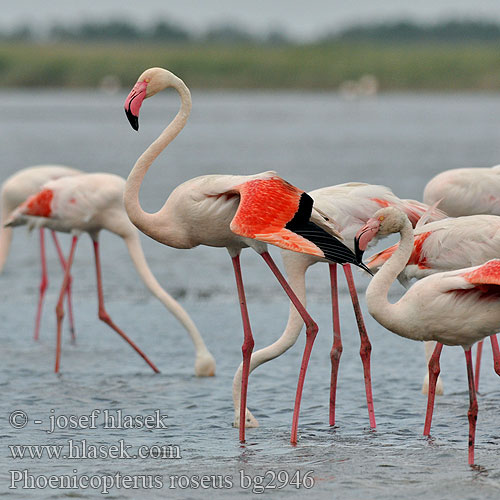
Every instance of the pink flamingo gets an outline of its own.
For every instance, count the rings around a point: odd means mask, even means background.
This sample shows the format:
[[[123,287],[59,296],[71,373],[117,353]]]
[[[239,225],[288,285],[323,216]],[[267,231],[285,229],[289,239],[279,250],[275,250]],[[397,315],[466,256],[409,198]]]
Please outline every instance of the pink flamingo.
[[[105,229],[123,238],[137,272],[147,287],[177,319],[185,327],[193,342],[196,350],[195,373],[200,376],[211,376],[215,374],[215,360],[208,350],[196,326],[182,306],[159,285],[148,266],[143,253],[138,232],[128,218],[123,206],[124,179],[116,175],[104,173],[96,173],[60,178],[45,184],[40,192],[30,197],[12,213],[7,223],[10,226],[30,223],[57,231],[68,232],[73,235],[71,248],[56,309],[57,319],[57,339],[55,371],[59,372],[61,347],[61,327],[64,314],[63,301],[78,238],[81,232],[87,232],[93,240],[97,280],[98,308],[98,317],[114,330],[138,352],[154,371],[159,372],[156,367],[127,335],[114,323],[105,309],[104,303],[98,238],[101,230]]]
[[[240,442],[245,440],[245,417],[249,363],[254,344],[246,304],[239,257],[242,248],[250,247],[259,253],[275,275],[306,324],[306,343],[300,371],[292,424],[291,442],[296,443],[300,403],[304,379],[311,350],[318,328],[290,287],[267,251],[267,243],[298,252],[310,254],[334,262],[349,262],[364,267],[359,257],[321,227],[329,228],[328,222],[312,207],[313,201],[307,194],[284,181],[273,172],[266,172],[254,175],[206,175],[189,180],[174,189],[161,209],[154,214],[146,213],[139,204],[139,191],[146,172],[157,157],[179,133],[185,125],[191,110],[190,92],[182,80],[168,71],[160,68],[150,68],[141,75],[125,101],[125,110],[132,127],[137,130],[139,113],[143,100],[168,87],[173,87],[180,95],[181,105],[176,116],[136,162],[128,178],[124,195],[125,207],[132,222],[143,232],[163,244],[177,248],[191,248],[201,245],[227,248],[231,257],[235,274],[244,330],[240,425]]]
[[[413,200],[401,200],[388,187],[354,182],[312,190],[308,194],[313,198],[315,207],[335,222],[346,244],[354,250],[354,237],[356,233],[380,207],[394,206],[405,212],[414,225],[425,214],[434,219],[444,218],[445,214],[436,209],[431,209],[424,204]],[[365,388],[370,426],[376,428],[371,385],[370,364],[371,345],[366,330],[349,262],[343,264],[343,268],[348,284],[358,326],[361,341],[360,354],[364,370]],[[329,263],[332,299],[332,308],[334,332],[332,349],[330,353],[332,369],[330,389],[330,401],[329,424],[335,426],[335,407],[338,370],[342,348],[338,310],[337,275],[336,263]],[[274,343],[253,353],[250,362],[250,373],[259,366],[281,355],[294,345],[301,331],[304,322],[291,304],[287,325],[281,337]],[[305,273],[311,265],[325,260],[312,256],[283,250],[282,256],[289,282],[300,301],[306,305]],[[242,367],[241,364],[233,379],[233,400],[235,412],[234,426],[239,426],[239,407]],[[247,427],[258,427],[258,422],[248,409],[245,421]]]
[[[450,217],[456,217],[481,214],[500,215],[500,165],[488,168],[464,168],[448,170],[440,173],[430,180],[424,190],[424,202],[431,204],[439,203],[439,207],[445,211]],[[478,389],[483,341],[480,341],[477,346],[475,373],[476,392]],[[495,335],[490,341],[495,342],[498,350],[498,343]]]
[[[38,192],[45,182],[63,177],[83,174],[81,170],[59,165],[40,165],[23,169],[17,172],[4,181],[1,188],[0,197],[1,214],[0,223],[0,274],[3,269],[8,255],[12,238],[12,229],[4,225],[12,212],[30,196]],[[48,277],[46,261],[45,240],[44,228],[40,228],[39,232],[40,244],[41,272],[41,280],[39,288],[39,294],[34,333],[34,339],[38,340],[39,336],[42,308],[46,290],[48,286]],[[71,336],[74,341],[74,325],[71,301],[71,286],[69,281],[68,288],[68,310]],[[58,240],[55,232],[51,231],[52,236],[63,270],[65,269],[66,263]]]
[[[420,279],[433,274],[482,264],[498,256],[500,248],[500,217],[493,215],[476,215],[450,218],[429,223],[415,229],[414,248],[406,265],[397,278],[408,289],[412,279]],[[397,244],[370,257],[367,264],[374,273],[388,260],[398,247]],[[490,337],[493,349],[495,370],[500,376],[500,352],[497,339],[495,335]],[[426,355],[428,363],[436,346],[434,342],[428,342],[426,346]],[[422,391],[427,394],[429,381],[427,373]],[[436,393],[442,393],[442,387],[438,378]]]
[[[500,259],[491,260],[484,264],[463,269],[437,273],[422,278],[407,290],[403,297],[394,304],[389,303],[387,295],[392,283],[404,269],[414,250],[413,229],[407,217],[399,210],[390,207],[378,211],[357,234],[356,243],[360,249],[366,248],[368,242],[377,234],[401,233],[401,239],[398,247],[373,278],[367,287],[366,299],[369,312],[382,326],[399,335],[414,340],[438,342],[429,364],[429,384],[428,403],[424,435],[429,435],[437,376],[439,372],[439,360],[442,344],[463,346],[465,353],[469,386],[470,405],[468,413],[469,423],[469,444],[468,463],[474,465],[474,448],[476,421],[478,410],[470,348],[474,343],[500,330]]]

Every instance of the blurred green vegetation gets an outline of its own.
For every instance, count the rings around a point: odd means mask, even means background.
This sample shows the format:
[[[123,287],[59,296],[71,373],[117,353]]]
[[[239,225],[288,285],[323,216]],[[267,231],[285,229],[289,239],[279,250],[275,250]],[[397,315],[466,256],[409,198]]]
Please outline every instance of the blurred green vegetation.
[[[148,67],[157,66],[168,68],[186,81],[192,88],[251,89],[337,89],[342,82],[357,79],[366,74],[375,75],[382,90],[500,90],[500,53],[497,43],[450,44],[393,44],[360,42],[328,42],[311,45],[259,45],[242,43],[238,44],[196,44],[178,45],[142,43],[126,44],[24,43],[0,42],[0,87],[48,87],[93,88],[101,85],[105,77],[112,76],[126,88],[133,83],[141,72]]]

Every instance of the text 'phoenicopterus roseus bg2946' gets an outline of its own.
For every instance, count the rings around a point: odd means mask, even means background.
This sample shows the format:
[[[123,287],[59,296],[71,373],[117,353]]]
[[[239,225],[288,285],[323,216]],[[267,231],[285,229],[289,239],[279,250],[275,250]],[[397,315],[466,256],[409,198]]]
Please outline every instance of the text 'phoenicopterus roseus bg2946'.
[[[36,194],[46,182],[67,176],[82,175],[82,171],[62,165],[39,165],[22,169],[5,180],[2,185],[0,195],[1,216],[0,221],[0,273],[3,269],[9,252],[12,236],[12,228],[4,226],[12,212],[30,196]],[[45,239],[44,228],[40,227],[39,231],[40,245],[41,277],[34,333],[34,339],[38,341],[39,335],[43,303],[48,283],[48,276],[46,260]],[[75,338],[71,298],[71,283],[69,283],[67,292],[69,321],[72,338]],[[66,264],[60,245],[55,232],[51,231],[52,237],[64,272]]]
[[[417,201],[398,198],[388,187],[356,182],[352,182],[317,189],[307,193],[314,199],[314,206],[329,218],[334,221],[347,246],[354,250],[354,235],[381,207],[394,206],[405,212],[414,225],[424,213],[432,219],[439,219],[445,217],[444,213]],[[371,384],[370,361],[371,346],[366,330],[349,262],[343,264],[343,268],[348,284],[358,326],[361,341],[360,354],[363,366],[369,421],[372,428],[376,427]],[[333,324],[333,344],[330,354],[332,368],[331,372],[330,395],[329,424],[335,426],[335,411],[338,373],[340,358],[343,350],[340,329],[340,320],[338,312],[337,271],[335,263],[329,263],[331,285]],[[303,326],[302,319],[291,305],[287,325],[281,337],[274,343],[253,353],[250,362],[250,372],[262,364],[279,356],[294,345]],[[282,256],[289,283],[301,302],[306,305],[305,273],[311,265],[324,260],[314,256],[282,250]],[[233,400],[235,411],[235,426],[239,424],[239,403],[242,365],[241,364],[233,380]],[[247,409],[246,422],[247,427],[258,427],[258,422]]]
[[[312,197],[286,182],[274,172],[266,172],[254,175],[210,175],[194,178],[175,188],[159,211],[152,214],[144,212],[139,202],[139,191],[146,172],[157,157],[184,127],[191,110],[191,95],[184,82],[169,71],[159,68],[150,68],[141,75],[125,101],[125,110],[132,127],[137,130],[140,107],[145,99],[168,87],[174,87],[181,99],[180,110],[172,121],[138,159],[127,180],[124,197],[126,210],[132,222],[143,232],[163,244],[177,248],[190,248],[202,245],[227,248],[232,259],[236,280],[244,329],[242,385],[240,411],[240,442],[245,440],[245,416],[249,365],[254,343],[247,311],[239,258],[242,247],[251,247],[261,255],[287,293],[306,325],[306,343],[299,378],[292,425],[291,443],[296,443],[300,402],[306,369],[317,330],[316,325],[290,287],[267,251],[267,242],[285,249],[317,256],[338,263],[349,262],[364,268],[359,257],[332,235],[335,231],[319,213],[314,210]]]
[[[123,238],[135,268],[147,287],[179,321],[187,331],[193,341],[196,350],[195,373],[200,376],[211,376],[215,374],[215,362],[193,321],[179,303],[174,299],[160,286],[148,266],[143,253],[138,232],[128,218],[123,206],[124,179],[116,175],[104,173],[95,173],[61,178],[47,183],[39,193],[31,197],[12,213],[8,223],[13,226],[28,223],[32,223],[59,231],[72,233],[73,237],[71,249],[57,307],[57,342],[55,371],[59,372],[60,360],[61,330],[63,315],[63,300],[78,238],[81,232],[88,232],[93,241],[97,276],[98,310],[99,318],[106,323],[128,342],[145,360],[155,372],[159,371],[156,367],[136,345],[111,319],[105,309],[104,305],[98,237],[101,230],[105,229]]]
[[[470,403],[468,415],[469,421],[469,449],[468,460],[470,465],[474,465],[474,446],[477,415],[477,403],[470,347],[476,342],[500,330],[500,258],[475,267],[433,274],[418,281],[394,304],[389,303],[387,296],[391,285],[405,267],[412,254],[414,247],[413,229],[406,215],[394,208],[386,208],[377,212],[358,233],[356,239],[361,249],[365,248],[370,239],[377,234],[401,233],[401,238],[398,248],[383,265],[367,287],[366,298],[369,313],[385,328],[405,338],[422,341],[433,340],[438,342],[429,364],[429,384],[428,403],[424,435],[429,434],[440,355],[442,344],[463,346],[466,358]]]

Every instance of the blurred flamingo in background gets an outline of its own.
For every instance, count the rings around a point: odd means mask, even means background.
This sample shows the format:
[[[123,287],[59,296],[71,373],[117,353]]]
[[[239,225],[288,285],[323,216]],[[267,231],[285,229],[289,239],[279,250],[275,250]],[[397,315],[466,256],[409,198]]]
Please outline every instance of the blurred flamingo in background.
[[[385,206],[394,206],[405,212],[414,225],[424,213],[432,219],[445,218],[445,213],[417,201],[398,198],[388,187],[354,182],[316,189],[307,193],[314,199],[314,206],[329,218],[335,222],[346,244],[354,251],[354,237],[358,231],[376,211]],[[371,384],[370,363],[371,346],[366,330],[349,263],[344,263],[343,268],[347,281],[355,313],[361,340],[360,353],[363,365],[369,419],[371,428],[376,427]],[[335,426],[335,408],[338,370],[342,348],[338,307],[337,272],[336,263],[329,263],[331,284],[334,339],[330,355],[332,367],[330,389],[330,409],[329,424]],[[253,353],[250,362],[250,373],[259,366],[281,355],[296,343],[304,322],[291,304],[287,325],[281,337],[274,343]],[[305,273],[311,265],[325,260],[314,256],[283,250],[282,256],[289,282],[300,301],[306,305]],[[239,405],[242,364],[233,378],[233,400],[235,411],[235,427],[239,422]],[[246,427],[258,427],[258,422],[248,409],[246,419]]]
[[[470,348],[474,343],[500,330],[500,258],[478,266],[457,270],[432,274],[419,280],[394,304],[389,303],[387,296],[391,285],[405,268],[414,250],[414,239],[412,226],[405,214],[394,208],[390,207],[378,211],[356,235],[359,248],[364,249],[375,235],[400,232],[402,238],[397,248],[384,263],[367,287],[366,299],[369,312],[382,326],[403,337],[419,341],[432,340],[438,342],[429,364],[429,382],[428,403],[424,434],[429,436],[437,376],[439,372],[439,358],[443,344],[463,346],[466,358],[470,401],[468,414],[469,422],[469,444],[468,463],[474,465],[474,446],[477,415],[478,410]]]
[[[14,210],[30,196],[37,193],[46,182],[67,176],[80,175],[83,171],[60,165],[39,165],[20,170],[5,180],[1,187],[0,198],[1,215],[0,220],[0,274],[4,268],[8,255],[12,238],[12,228],[4,225]],[[44,229],[42,226],[39,230],[41,269],[41,280],[39,288],[39,294],[34,333],[34,339],[38,340],[39,336],[41,317],[44,298],[48,283],[48,277],[46,260],[45,239]],[[71,335],[74,341],[74,325],[71,298],[71,279],[68,283],[67,295],[68,299],[68,311]],[[64,272],[66,264],[60,245],[55,232],[51,231],[52,237]]]
[[[360,258],[331,234],[336,233],[326,219],[313,208],[313,200],[305,193],[286,182],[274,172],[265,172],[254,175],[206,175],[189,180],[174,189],[161,209],[154,214],[146,213],[139,204],[139,192],[144,177],[152,163],[185,126],[191,110],[190,92],[183,81],[169,71],[159,68],[150,68],[141,75],[125,101],[126,114],[133,128],[138,129],[139,111],[144,100],[169,87],[173,87],[180,95],[181,105],[176,116],[136,162],[127,180],[124,197],[126,210],[132,222],[144,233],[164,244],[177,248],[191,248],[201,245],[227,248],[232,259],[237,285],[244,332],[244,342],[242,347],[243,361],[240,414],[240,442],[245,440],[245,418],[249,365],[254,343],[247,310],[239,258],[242,247],[251,247],[261,255],[279,281],[306,325],[306,343],[301,366],[292,423],[291,443],[296,443],[301,394],[310,354],[318,328],[290,287],[267,251],[267,242],[282,248],[325,258],[331,262],[350,263],[363,267]]]
[[[32,196],[13,212],[7,222],[9,226],[24,224],[33,224],[57,231],[68,232],[73,235],[71,248],[56,310],[57,316],[57,341],[55,371],[60,369],[61,327],[64,313],[63,308],[63,300],[78,238],[81,232],[87,232],[93,241],[96,268],[99,317],[121,336],[141,355],[154,371],[158,372],[157,368],[146,356],[112,320],[106,311],[104,305],[98,238],[101,230],[106,229],[123,238],[135,268],[147,287],[179,321],[187,331],[193,342],[196,350],[195,373],[200,376],[211,376],[215,374],[215,360],[208,350],[197,328],[185,310],[159,284],[149,269],[142,250],[138,232],[128,218],[123,206],[124,179],[116,175],[104,173],[95,173],[62,178],[46,183],[40,192]]]
[[[488,168],[462,168],[443,171],[431,179],[424,188],[424,202],[431,204],[439,203],[439,207],[451,217],[456,217],[483,214],[496,215],[500,216],[500,165]],[[477,348],[475,374],[476,392],[478,389],[483,341],[479,341]],[[496,336],[491,338],[492,342],[498,352],[498,344]]]

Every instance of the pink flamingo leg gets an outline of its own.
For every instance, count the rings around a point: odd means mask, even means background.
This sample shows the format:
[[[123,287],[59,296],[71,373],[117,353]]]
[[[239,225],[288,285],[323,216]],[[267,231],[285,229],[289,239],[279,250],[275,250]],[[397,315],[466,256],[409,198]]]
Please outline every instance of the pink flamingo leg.
[[[476,360],[475,373],[474,380],[475,378],[475,389],[477,393],[479,389],[480,368],[483,346],[483,340],[481,340],[481,341],[477,343]]]
[[[61,337],[62,323],[64,315],[63,303],[69,280],[71,266],[72,266],[74,255],[78,238],[77,236],[73,236],[70,252],[67,261],[66,267],[58,301],[56,307],[57,329],[56,351],[55,372],[58,373],[60,367],[61,345]]]
[[[333,326],[333,345],[330,353],[331,365],[330,403],[329,418],[329,426],[335,426],[335,415],[336,395],[338,371],[340,359],[343,349],[341,338],[340,325],[340,321],[338,309],[338,297],[337,274],[337,266],[335,263],[329,264],[331,287]]]
[[[159,373],[158,368],[154,365],[137,345],[118,327],[114,323],[105,309],[104,304],[100,261],[98,241],[93,240],[95,258],[97,282],[98,304],[99,304],[98,315],[99,319],[107,324],[121,336],[146,362],[153,370],[155,373]]]
[[[35,341],[39,340],[40,325],[41,321],[42,308],[45,294],[48,284],[48,279],[46,262],[45,241],[44,232],[44,228],[40,228],[39,232],[40,238],[40,249],[41,271],[41,280],[39,288],[39,298],[38,303],[35,323],[34,338]]]
[[[74,318],[73,314],[72,299],[71,288],[72,278],[69,274],[68,284],[66,292],[67,294],[68,312],[68,316],[70,327],[70,331],[73,344],[76,339],[75,335]],[[65,259],[55,231],[51,230],[53,241],[55,245],[56,249],[63,271],[65,271],[66,267],[66,261]]]
[[[494,369],[496,373],[500,376],[500,350],[498,340],[496,334],[490,336],[490,339],[492,347],[494,363]]]
[[[373,430],[376,426],[373,400],[371,380],[370,359],[372,347],[368,337],[361,310],[353,278],[350,264],[345,263],[343,266],[349,289],[358,327],[361,343],[360,350],[360,354],[363,366],[364,374],[366,398],[369,417],[370,426]]]
[[[251,356],[253,351],[254,341],[251,329],[246,302],[243,282],[241,272],[240,259],[239,254],[232,258],[237,287],[244,333],[244,340],[242,346],[242,352],[243,360],[241,385],[240,404],[239,438],[241,443],[245,443],[245,430],[248,382]]]
[[[423,436],[429,436],[431,427],[437,380],[440,372],[440,365],[439,360],[443,346],[443,344],[438,342],[430,359],[428,365],[429,375],[428,401]]]
[[[299,375],[292,423],[291,440],[291,444],[297,444],[297,439],[298,423],[301,399],[306,372],[314,341],[318,331],[318,327],[306,310],[291,288],[268,252],[263,252],[261,255],[276,277],[292,302],[306,325],[306,343],[304,351]]]
[[[474,454],[475,434],[478,410],[477,400],[474,381],[474,372],[472,364],[472,357],[470,349],[464,351],[465,353],[467,368],[469,394],[470,404],[468,412],[469,428],[468,453],[468,461],[469,465],[474,465]]]

